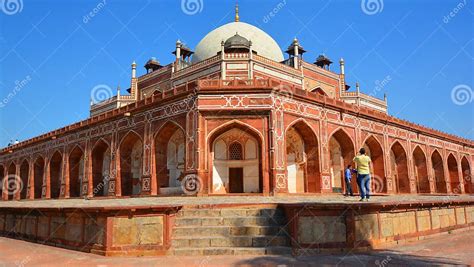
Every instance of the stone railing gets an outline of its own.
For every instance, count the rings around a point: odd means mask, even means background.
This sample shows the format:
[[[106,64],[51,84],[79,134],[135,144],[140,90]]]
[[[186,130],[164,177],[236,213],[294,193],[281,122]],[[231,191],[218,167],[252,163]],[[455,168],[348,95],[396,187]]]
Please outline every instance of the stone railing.
[[[188,67],[175,71],[172,75],[173,78],[180,76],[182,76],[191,72],[207,67],[212,64],[219,61],[220,59],[220,55],[217,55],[215,56],[199,62],[195,64],[189,65]]]

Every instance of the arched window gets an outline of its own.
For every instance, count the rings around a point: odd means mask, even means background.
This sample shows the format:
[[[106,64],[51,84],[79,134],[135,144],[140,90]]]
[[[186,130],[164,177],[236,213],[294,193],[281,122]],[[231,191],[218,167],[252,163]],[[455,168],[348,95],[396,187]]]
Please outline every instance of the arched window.
[[[241,143],[235,142],[229,146],[229,159],[232,160],[242,160],[243,158],[243,151]]]

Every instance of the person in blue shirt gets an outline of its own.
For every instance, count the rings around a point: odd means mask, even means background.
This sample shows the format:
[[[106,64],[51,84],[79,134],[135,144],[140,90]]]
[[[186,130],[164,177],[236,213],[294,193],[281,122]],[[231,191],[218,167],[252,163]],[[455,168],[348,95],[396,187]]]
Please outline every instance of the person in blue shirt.
[[[344,172],[346,188],[346,192],[345,192],[344,196],[349,196],[347,195],[353,196],[352,186],[351,184],[352,172],[351,165],[348,165]]]

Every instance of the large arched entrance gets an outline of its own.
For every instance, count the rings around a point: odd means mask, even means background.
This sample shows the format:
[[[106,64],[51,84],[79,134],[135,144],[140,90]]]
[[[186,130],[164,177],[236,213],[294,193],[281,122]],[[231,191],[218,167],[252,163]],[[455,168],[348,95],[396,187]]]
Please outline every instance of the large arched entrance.
[[[329,141],[330,163],[330,168],[332,180],[332,186],[333,192],[342,192],[345,187],[343,170],[349,165],[352,165],[354,156],[355,156],[353,143],[350,137],[341,129],[332,135]],[[352,187],[353,189],[357,188],[357,184],[356,179],[352,179]]]
[[[371,167],[371,187],[372,192],[377,193],[387,193],[387,185],[385,177],[384,160],[382,147],[378,140],[374,136],[370,136],[364,143],[364,147],[366,150],[366,154],[370,157],[372,162]]]
[[[461,193],[461,189],[460,185],[458,167],[457,161],[453,154],[449,154],[447,161],[449,174],[450,184],[451,188],[451,192],[456,193]]]
[[[288,189],[289,193],[321,192],[320,177],[319,159],[318,144],[316,136],[310,127],[306,123],[299,121],[288,129],[286,133],[286,161],[287,167]]]
[[[107,196],[108,192],[108,186],[110,178],[110,151],[109,146],[104,140],[100,139],[93,148],[92,153],[92,169],[93,191],[93,196]]]
[[[15,163],[11,163],[8,169],[8,175],[7,184],[5,188],[8,190],[8,199],[11,200],[15,198],[15,196],[19,189],[18,186],[18,181],[15,180],[17,179],[16,172],[16,167]]]
[[[418,193],[430,193],[430,185],[428,177],[427,161],[424,153],[418,145],[413,152],[414,168],[414,174],[417,184],[417,189]]]
[[[42,192],[44,175],[45,167],[45,162],[43,157],[38,157],[35,162],[33,172],[34,170],[34,188],[33,190],[34,194],[32,198],[37,199],[41,199],[42,197]]]
[[[261,141],[259,136],[252,130],[242,125],[236,123],[222,129],[222,130],[214,133],[209,140],[211,160],[210,162],[211,176],[211,193],[219,194],[232,193],[261,193],[263,186],[261,167]]]
[[[410,182],[408,172],[408,164],[406,152],[402,146],[399,142],[395,142],[392,146],[390,154],[391,162],[391,171],[393,175],[396,187],[396,191],[399,193],[410,193]]]
[[[60,197],[60,188],[62,173],[62,156],[60,152],[56,151],[53,155],[50,160],[50,198],[55,199]]]
[[[134,132],[129,132],[126,137],[122,141],[120,147],[120,171],[121,195],[124,196],[139,195],[141,192],[141,176],[142,170],[143,148],[143,144],[141,139],[139,135]]]
[[[461,165],[463,180],[464,185],[465,193],[470,194],[474,193],[473,192],[472,183],[471,171],[470,167],[469,162],[466,157],[463,157],[461,161]]]
[[[69,156],[69,197],[81,197],[81,189],[82,181],[84,177],[84,159],[83,152],[80,147],[76,146],[72,151]]]
[[[182,176],[184,172],[185,160],[185,132],[178,126],[171,122],[167,122],[159,131],[155,137],[154,141],[155,161],[155,171],[156,183],[159,190],[160,194],[176,194],[182,192],[181,183]]]
[[[439,193],[447,193],[446,182],[444,174],[444,166],[443,161],[441,156],[437,150],[435,150],[432,155],[431,158],[432,164],[432,168],[436,185],[436,192]]]
[[[26,199],[27,197],[28,187],[29,167],[29,162],[25,159],[20,166],[20,181],[21,179],[20,186],[21,189],[20,194],[20,199]]]

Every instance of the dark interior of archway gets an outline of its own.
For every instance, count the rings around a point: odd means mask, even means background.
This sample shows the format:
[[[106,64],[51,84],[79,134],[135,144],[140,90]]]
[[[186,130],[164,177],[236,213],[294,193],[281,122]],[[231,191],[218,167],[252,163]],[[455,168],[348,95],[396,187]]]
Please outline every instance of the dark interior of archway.
[[[105,177],[103,172],[104,166],[103,167],[105,155],[108,149],[108,145],[103,141],[101,140],[97,143],[92,152],[92,167],[93,189],[93,196],[103,196],[108,190],[104,191],[102,187],[106,185],[105,179],[107,179],[110,177]]]
[[[167,123],[160,131],[156,136],[154,144],[155,146],[155,167],[157,183],[158,187],[169,187],[169,172],[167,166],[167,153],[168,143],[171,137],[179,127],[172,123]]]
[[[29,168],[29,164],[26,160],[21,164],[20,169],[21,189],[20,193],[20,197],[21,199],[25,199],[27,198],[28,184]]]
[[[80,163],[82,158],[83,158],[83,153],[81,149],[77,147],[75,147],[73,151],[71,153],[69,157],[69,197],[80,197],[81,182],[80,179],[79,175],[81,171],[80,169],[81,165]]]
[[[468,160],[467,161],[466,157],[463,157],[461,161],[461,165],[463,181],[465,190],[465,193],[469,194],[473,193],[472,186],[472,180],[470,168]]]
[[[417,191],[420,193],[430,193],[430,186],[428,176],[428,172],[427,167],[426,158],[422,150],[418,147],[414,150],[413,154],[414,164],[415,178],[417,182]]]
[[[372,190],[376,193],[387,193],[387,185],[385,175],[384,163],[383,152],[382,148],[378,141],[372,136],[370,136],[365,143],[369,148],[370,152],[370,156],[372,163],[373,173],[373,177],[371,177],[372,181]],[[375,188],[377,183],[381,184],[379,188]],[[376,189],[379,192],[375,192]]]
[[[62,157],[60,153],[59,152],[55,152],[51,159],[50,164],[50,197],[53,199],[59,198],[60,194],[61,174]]]
[[[436,151],[435,151],[432,156],[431,158],[432,162],[432,167],[434,171],[435,178],[436,184],[436,192],[439,193],[447,193],[446,183],[444,175],[444,171],[443,162],[440,154]]]
[[[392,146],[392,150],[394,154],[395,158],[396,166],[396,177],[395,181],[397,185],[399,194],[400,193],[410,193],[410,183],[408,173],[408,166],[407,157],[405,152],[402,146],[397,142]]]
[[[451,192],[457,193],[461,193],[458,170],[457,162],[455,158],[451,153],[448,157],[448,167],[450,182],[451,188]]]
[[[34,196],[32,196],[36,199],[38,199],[42,198],[43,176],[44,178],[44,167],[45,163],[43,158],[39,157],[35,162],[34,167]]]
[[[132,173],[132,150],[138,141],[141,145],[141,141],[136,134],[129,133],[122,143],[120,149],[121,185],[121,196],[131,196],[133,193],[133,182],[137,182],[133,180]]]
[[[321,181],[319,157],[318,144],[317,138],[309,126],[302,122],[298,122],[293,126],[300,135],[303,140],[304,144],[304,148],[306,156],[305,187],[305,192],[315,193],[317,192],[321,192]]]
[[[343,159],[343,163],[342,170],[344,170],[348,165],[352,165],[355,154],[354,149],[354,145],[352,141],[348,135],[343,131],[342,130],[338,130],[337,132],[333,134],[333,136],[339,144],[341,148],[341,154]],[[344,187],[340,189],[336,188],[333,188],[333,191],[340,191],[345,190],[345,185],[344,176],[342,173],[341,178],[342,179],[341,183]],[[353,190],[358,188],[357,183],[357,179],[352,179],[351,181]]]
[[[17,191],[16,184],[15,185],[16,171],[16,165],[12,163],[9,167],[8,170],[8,179],[6,188],[8,189],[8,198],[9,200],[13,199]]]

